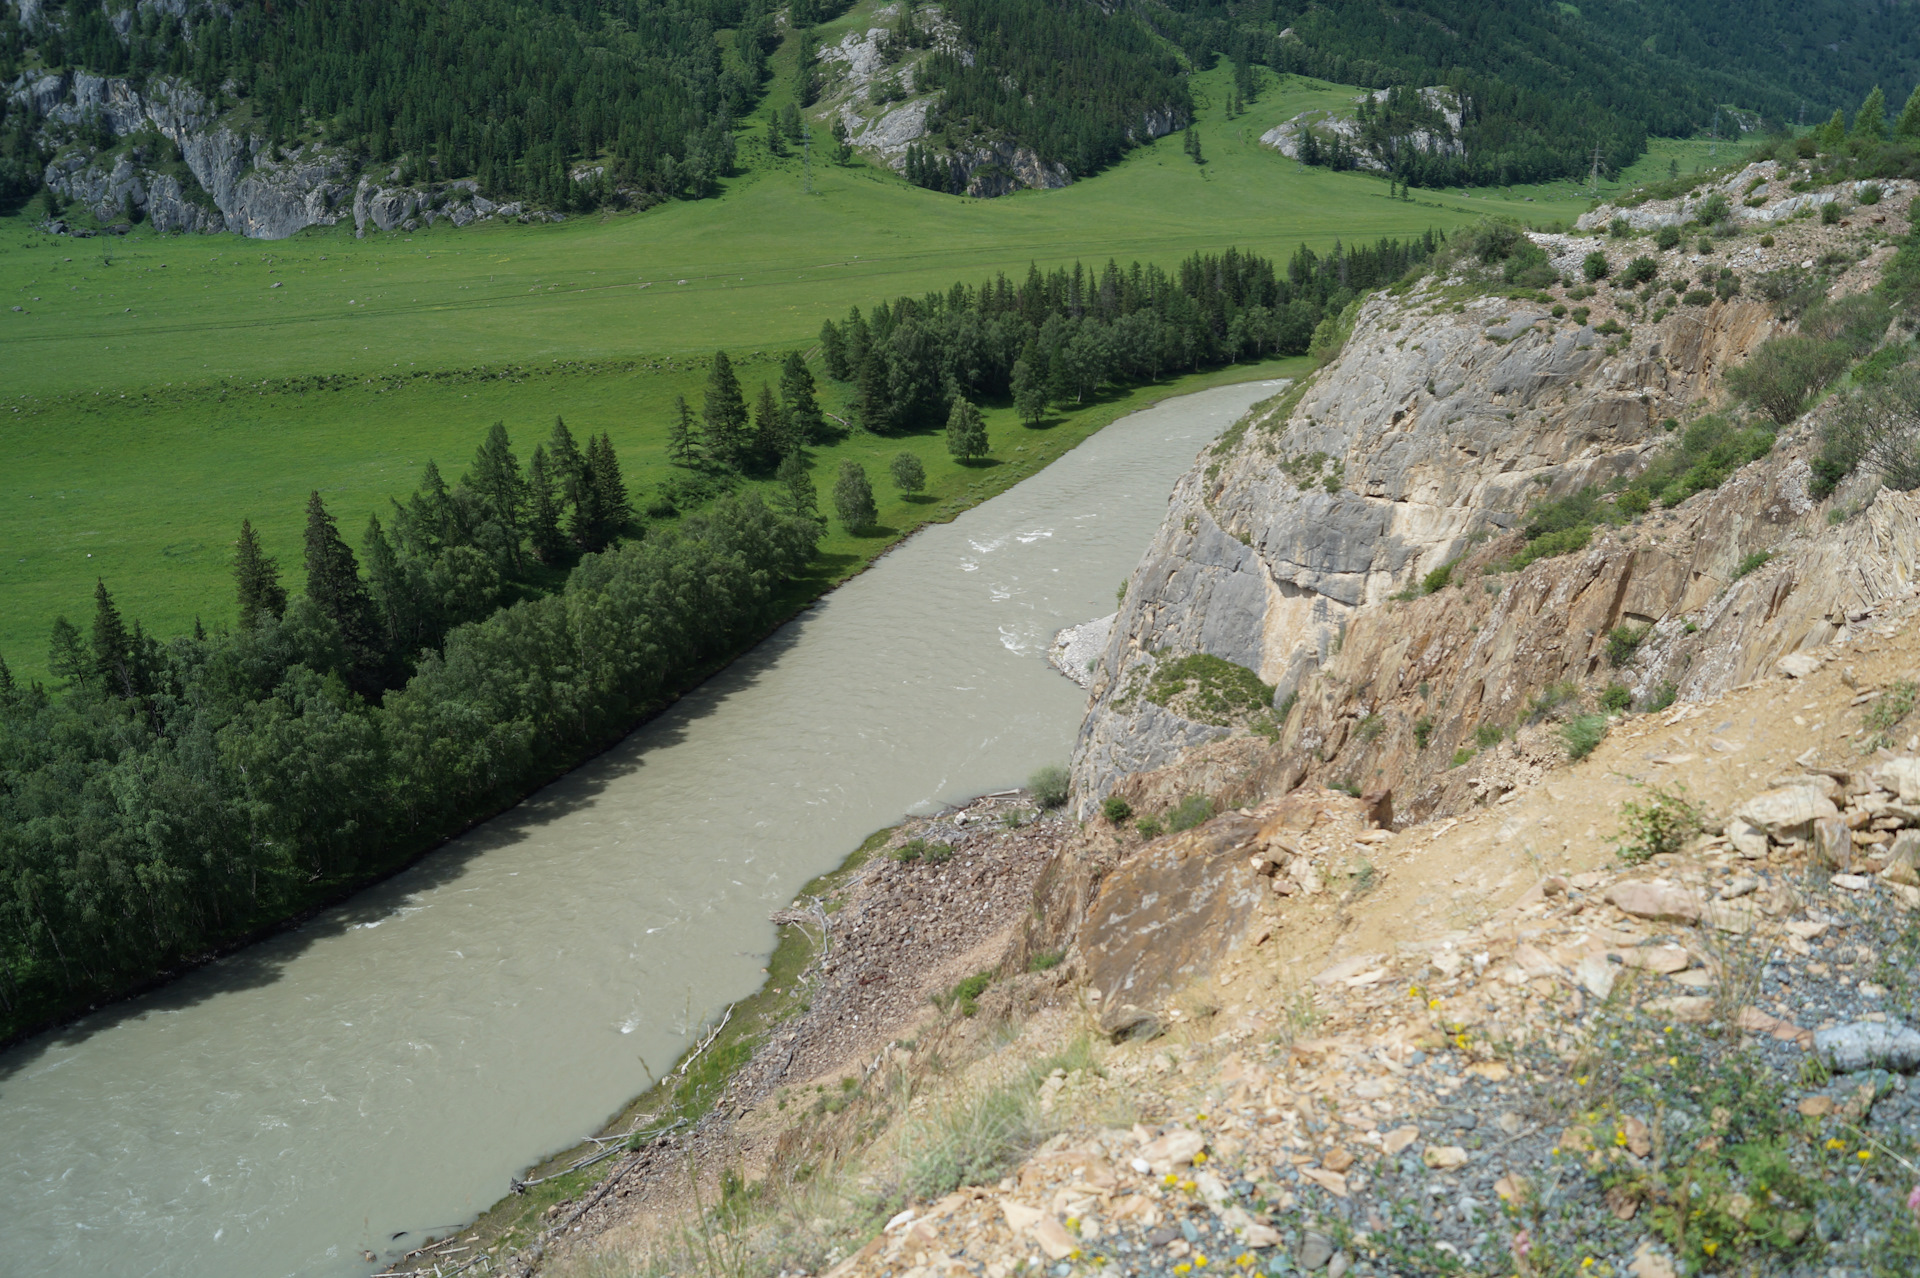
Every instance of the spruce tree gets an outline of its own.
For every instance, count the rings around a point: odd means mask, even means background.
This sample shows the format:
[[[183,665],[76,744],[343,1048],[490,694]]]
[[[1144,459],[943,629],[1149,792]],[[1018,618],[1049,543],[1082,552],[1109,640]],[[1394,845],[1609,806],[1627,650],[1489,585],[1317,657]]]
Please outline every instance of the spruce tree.
[[[382,647],[375,607],[365,584],[360,577],[356,557],[339,534],[335,519],[326,509],[317,491],[310,493],[304,541],[308,598],[335,624],[357,670],[371,675]]]
[[[890,387],[885,360],[876,346],[868,350],[858,369],[853,411],[856,419],[863,428],[876,434],[888,434],[894,426]]]
[[[0,698],[9,695],[16,691],[17,685],[14,677],[3,655],[0,655]]]
[[[62,690],[84,687],[90,683],[93,675],[93,663],[79,632],[63,615],[58,615],[52,625],[48,661],[49,670],[60,683]]]
[[[857,375],[871,344],[871,333],[870,328],[857,307],[852,307],[841,328],[850,376]]]
[[[415,609],[422,601],[414,598],[394,547],[376,515],[370,515],[363,542],[367,581],[382,631],[394,655],[402,655],[411,645]]]
[[[284,612],[287,600],[286,592],[279,584],[276,561],[265,554],[248,519],[244,519],[236,548],[234,574],[236,582],[239,626],[242,631],[251,631],[264,620],[276,618]]]
[[[678,465],[691,467],[697,465],[701,456],[701,443],[698,430],[689,406],[683,396],[676,396],[674,420],[669,429],[668,455],[671,461]]]
[[[842,461],[833,494],[833,499],[836,511],[848,531],[857,533],[873,527],[877,520],[877,511],[870,483],[863,467],[854,460]]]
[[[629,496],[609,434],[603,432],[598,438],[589,440],[589,469],[592,484],[594,513],[597,521],[594,549],[600,549],[611,543],[628,524],[632,515]]]
[[[1830,154],[1838,151],[1846,140],[1847,128],[1844,112],[1837,108],[1829,120],[1817,133],[1818,148],[1821,152]]]
[[[1920,141],[1920,85],[1916,87],[1910,95],[1893,129],[1894,137]]]
[[[121,616],[102,580],[97,578],[95,596],[96,610],[91,630],[90,643],[94,677],[113,695],[127,697],[134,696],[133,662],[134,648]]]
[[[521,563],[522,522],[527,498],[525,478],[514,454],[503,422],[495,421],[476,453],[472,467],[461,481],[474,495],[487,520],[499,526],[509,566],[517,570]]]
[[[752,452],[757,467],[769,470],[777,467],[779,461],[796,448],[790,425],[785,412],[767,385],[763,383],[755,402]]]
[[[790,350],[783,365],[780,384],[780,397],[792,438],[799,444],[820,443],[825,435],[825,423],[815,395],[815,381],[800,352]]]
[[[542,563],[550,566],[558,563],[565,551],[565,539],[561,524],[563,506],[559,485],[544,445],[536,445],[528,466],[528,537],[533,552]]]
[[[747,442],[748,413],[743,394],[729,358],[723,350],[717,351],[711,365],[703,406],[703,418],[708,449],[714,462],[730,469],[737,469],[742,461]]]
[[[1858,139],[1877,141],[1884,140],[1886,129],[1886,103],[1882,89],[1877,84],[1865,100],[1854,121],[1853,136]]]
[[[985,456],[990,451],[983,416],[977,406],[961,397],[956,397],[947,423],[947,445],[949,453],[962,462]]]
[[[779,501],[789,513],[798,516],[817,517],[817,492],[807,464],[799,452],[795,450],[782,459],[775,477],[782,487],[777,495]]]
[[[837,381],[847,381],[851,375],[851,369],[840,328],[829,319],[823,322],[820,334],[823,362],[828,375]]]

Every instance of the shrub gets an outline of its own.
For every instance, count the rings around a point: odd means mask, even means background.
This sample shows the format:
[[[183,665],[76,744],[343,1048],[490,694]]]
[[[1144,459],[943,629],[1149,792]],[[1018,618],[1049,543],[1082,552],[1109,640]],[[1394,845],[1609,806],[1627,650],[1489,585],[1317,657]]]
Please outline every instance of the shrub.
[[[1603,251],[1596,250],[1586,255],[1582,263],[1582,272],[1585,278],[1591,282],[1606,278],[1610,274],[1611,268],[1608,258]]]
[[[1860,187],[1857,194],[1857,200],[1860,205],[1867,206],[1877,205],[1882,198],[1883,194],[1882,188],[1876,183],[1869,183]]]
[[[1632,703],[1632,693],[1624,684],[1613,684],[1604,690],[1600,698],[1601,708],[1610,713],[1619,713],[1629,708]]]
[[[1698,241],[1696,247],[1696,251],[1703,255],[1710,255],[1714,250],[1714,246],[1712,240],[1706,237],[1701,237]]]
[[[1520,229],[1515,223],[1497,219],[1486,219],[1479,224],[1468,234],[1468,250],[1484,264],[1489,265],[1505,260],[1522,238]]]
[[[1629,286],[1635,286],[1652,281],[1657,278],[1659,271],[1658,263],[1649,256],[1641,255],[1634,258],[1626,265],[1621,277],[1622,282]]]
[[[1066,802],[1070,788],[1070,777],[1067,770],[1057,765],[1047,765],[1035,771],[1029,779],[1029,789],[1037,803],[1044,809],[1057,808]]]
[[[1886,377],[1883,381],[1845,399],[1826,417],[1821,451],[1812,462],[1814,481],[1808,486],[1815,498],[1825,498],[1857,467],[1866,463],[1888,487],[1904,492],[1920,487],[1920,369],[1910,366]]]
[[[1680,298],[1683,304],[1691,306],[1704,306],[1710,304],[1715,298],[1711,291],[1703,289],[1690,289]]]
[[[920,1201],[933,1201],[964,1185],[992,1183],[1026,1154],[1040,1137],[1033,1112],[1034,1080],[1022,1077],[1013,1082],[974,1092],[930,1118],[912,1122],[904,1132],[905,1193]]]
[[[1030,957],[1027,966],[1027,972],[1034,973],[1049,971],[1059,966],[1065,956],[1065,950],[1056,950],[1047,952],[1035,954]]]
[[[1431,570],[1422,578],[1422,593],[1431,595],[1451,584],[1454,566],[1451,562]]]
[[[1527,288],[1546,288],[1555,283],[1558,277],[1552,269],[1550,260],[1544,250],[1530,240],[1524,239],[1517,243],[1507,257],[1502,275],[1508,283]]]
[[[1206,795],[1188,795],[1167,816],[1167,828],[1169,832],[1179,832],[1196,827],[1211,818],[1213,814],[1213,803]]]
[[[965,1017],[973,1017],[978,1012],[977,999],[994,981],[994,973],[990,969],[960,980],[943,998],[935,997],[936,1004],[944,1009],[955,1008]]]
[[[1150,840],[1160,837],[1164,830],[1160,821],[1152,817],[1142,817],[1136,823],[1136,829],[1143,838]]]
[[[1705,199],[1696,211],[1695,218],[1702,226],[1712,226],[1726,220],[1731,212],[1729,202],[1724,194],[1717,192]]]
[[[1657,247],[1663,250],[1669,250],[1679,246],[1682,236],[1678,227],[1669,225],[1659,228],[1654,237]]]
[[[1736,580],[1749,574],[1769,561],[1772,556],[1771,552],[1760,550],[1746,555],[1734,570],[1733,577]]]
[[[1247,719],[1272,706],[1275,689],[1261,681],[1253,670],[1206,653],[1197,653],[1157,665],[1143,695],[1153,703],[1175,709],[1192,720],[1222,726]]]
[[[1101,811],[1106,820],[1116,825],[1120,824],[1132,817],[1133,810],[1129,802],[1120,796],[1110,796],[1102,802]]]
[[[1644,786],[1651,798],[1647,801],[1627,800],[1621,807],[1621,829],[1615,840],[1615,854],[1628,865],[1643,864],[1657,855],[1677,853],[1704,826],[1703,815],[1684,796],[1684,786],[1677,785],[1671,790],[1656,786]]]
[[[892,859],[902,863],[911,863],[919,860],[928,851],[928,843],[922,838],[914,838],[902,844],[891,853]]]
[[[1451,767],[1458,767],[1470,761],[1474,756],[1475,750],[1464,746],[1456,750],[1451,761]]]
[[[1547,684],[1531,701],[1528,708],[1527,723],[1537,723],[1560,707],[1576,700],[1579,694],[1579,686],[1569,680]]]
[[[1577,761],[1583,759],[1592,753],[1606,736],[1608,728],[1607,717],[1603,714],[1590,714],[1577,717],[1563,725],[1559,731],[1570,759]]]
[[[1775,239],[1772,234],[1768,233],[1761,236],[1759,242],[1761,247],[1766,248],[1771,248],[1775,246]]]
[[[1428,746],[1434,726],[1432,717],[1423,715],[1415,720],[1413,728],[1417,749],[1424,750]]]
[[[1643,493],[1671,507],[1698,492],[1715,489],[1740,467],[1769,453],[1775,442],[1775,434],[1763,426],[1740,426],[1720,414],[1710,414],[1690,424],[1615,499],[1616,510],[1628,511],[1639,503],[1635,493]]]
[[[1838,200],[1821,205],[1820,219],[1823,224],[1830,225],[1836,224],[1842,220],[1842,211]]]
[[[1607,637],[1606,657],[1610,666],[1617,668],[1630,662],[1639,648],[1652,632],[1652,626],[1635,626],[1623,623],[1610,630]]]
[[[1677,698],[1677,686],[1672,680],[1662,680],[1645,699],[1641,708],[1645,713],[1656,713],[1670,707]]]
[[[1750,360],[1728,371],[1727,382],[1737,395],[1758,406],[1782,426],[1793,421],[1803,411],[1810,397],[1829,383],[1846,365],[1846,349],[1838,342],[1820,340],[1803,334],[1775,338],[1763,343]]]
[[[1474,739],[1479,749],[1489,749],[1497,745],[1503,740],[1505,733],[1504,729],[1497,724],[1487,723],[1482,723],[1475,728]]]
[[[1617,217],[1609,224],[1609,234],[1615,239],[1625,239],[1631,235],[1632,229],[1630,225],[1624,218]]]

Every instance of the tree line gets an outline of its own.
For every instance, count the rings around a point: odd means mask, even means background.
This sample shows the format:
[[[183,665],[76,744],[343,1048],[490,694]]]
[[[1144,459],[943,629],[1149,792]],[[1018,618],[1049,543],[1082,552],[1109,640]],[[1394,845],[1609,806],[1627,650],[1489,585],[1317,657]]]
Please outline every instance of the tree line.
[[[628,729],[637,718],[761,635],[775,618],[780,590],[808,565],[822,528],[812,517],[771,510],[755,493],[736,494],[641,539],[630,536],[626,494],[606,435],[580,446],[559,422],[525,468],[515,461],[503,427],[493,428],[466,474],[449,486],[431,464],[416,491],[370,522],[356,556],[317,493],[309,499],[303,550],[304,591],[292,593],[244,520],[235,551],[237,626],[160,641],[123,616],[103,581],[85,626],[55,621],[49,661],[59,686],[23,685],[0,659],[0,1038],[128,988],[374,876],[512,802]],[[563,579],[544,567],[572,565]]]
[[[1244,360],[1308,352],[1316,329],[1360,293],[1394,281],[1431,256],[1444,238],[1431,232],[1406,241],[1384,238],[1372,245],[1339,245],[1323,256],[1302,245],[1283,269],[1259,255],[1232,249],[1219,254],[1195,254],[1171,271],[1149,264],[1062,267],[1043,274],[1035,266],[1018,285],[1003,275],[974,288],[958,283],[945,292],[897,299],[822,325],[819,345],[828,375],[851,386],[853,423],[876,434],[894,434],[948,424],[958,403],[1010,399],[1024,421],[1044,420],[1051,406],[1084,402],[1107,388]]]

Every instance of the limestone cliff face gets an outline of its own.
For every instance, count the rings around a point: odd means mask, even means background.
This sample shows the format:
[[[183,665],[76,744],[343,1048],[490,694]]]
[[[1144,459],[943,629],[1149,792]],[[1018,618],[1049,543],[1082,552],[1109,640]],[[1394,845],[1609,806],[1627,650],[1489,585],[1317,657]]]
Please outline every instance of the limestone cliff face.
[[[1115,790],[1146,812],[1197,791],[1233,805],[1255,805],[1306,781],[1394,791],[1397,811],[1418,817],[1478,802],[1531,778],[1562,757],[1557,725],[1539,707],[1542,690],[1572,684],[1590,700],[1608,684],[1622,683],[1638,702],[1705,698],[1770,672],[1781,656],[1831,643],[1920,588],[1920,496],[1887,491],[1863,474],[1821,503],[1807,492],[1819,410],[1783,431],[1773,451],[1712,490],[1595,535],[1586,549],[1508,571],[1525,510],[1539,500],[1636,472],[1669,438],[1662,419],[1687,417],[1723,401],[1721,374],[1783,328],[1765,305],[1738,297],[1676,312],[1616,338],[1510,300],[1464,298],[1456,285],[1431,281],[1401,298],[1378,294],[1361,305],[1341,358],[1225,434],[1177,485],[1166,520],[1135,571],[1091,680],[1092,695],[1073,758],[1076,801],[1083,817]],[[1202,652],[1257,671],[1289,713],[1263,735],[1190,719],[1147,695],[1162,663]],[[1453,585],[1422,596],[1424,575],[1451,564]],[[1624,625],[1640,640],[1624,660],[1608,635]],[[1868,285],[1869,259],[1835,293]]]
[[[1455,306],[1439,283],[1403,298],[1380,294],[1362,303],[1344,354],[1303,388],[1261,408],[1203,456],[1175,489],[1167,520],[1135,572],[1094,683],[1094,700],[1076,748],[1076,783],[1088,803],[1127,773],[1160,766],[1194,742],[1223,735],[1222,729],[1191,723],[1129,692],[1159,657],[1203,651],[1254,670],[1284,699],[1327,663],[1357,610],[1379,605],[1427,572],[1460,556],[1471,538],[1511,528],[1523,508],[1543,494],[1570,491],[1633,470],[1662,434],[1659,423],[1702,393],[1714,374],[1776,329],[1766,308],[1742,301],[1676,317],[1619,351],[1590,327],[1555,323],[1544,307],[1490,298]]]

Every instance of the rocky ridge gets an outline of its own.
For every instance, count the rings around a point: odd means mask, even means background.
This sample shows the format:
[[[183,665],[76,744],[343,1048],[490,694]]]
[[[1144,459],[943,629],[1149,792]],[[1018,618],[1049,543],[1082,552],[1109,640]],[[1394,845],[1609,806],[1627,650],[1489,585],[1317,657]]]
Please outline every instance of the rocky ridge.
[[[1363,129],[1357,118],[1326,111],[1310,111],[1295,116],[1264,133],[1259,141],[1291,159],[1299,159],[1304,135],[1311,130],[1323,143],[1330,144],[1337,139],[1352,148],[1356,167],[1369,172],[1387,172],[1390,166],[1362,147]],[[1445,127],[1437,129],[1414,129],[1400,140],[1420,152],[1449,155],[1465,154],[1460,135],[1464,107],[1453,89],[1431,86],[1420,89],[1421,100],[1441,116]],[[1390,90],[1379,90],[1355,99],[1355,103],[1385,100]]]

